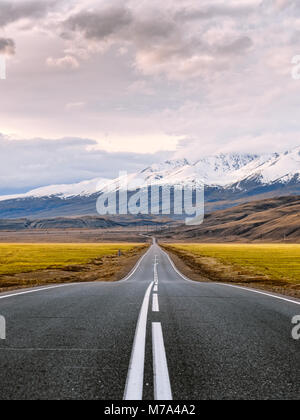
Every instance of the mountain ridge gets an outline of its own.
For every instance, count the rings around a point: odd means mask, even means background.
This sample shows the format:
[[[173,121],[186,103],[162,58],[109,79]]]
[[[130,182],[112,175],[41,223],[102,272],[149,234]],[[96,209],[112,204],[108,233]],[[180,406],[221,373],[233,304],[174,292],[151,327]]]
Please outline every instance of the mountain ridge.
[[[127,179],[130,192],[149,185],[168,186],[173,187],[177,185],[190,186],[205,185],[205,198],[208,211],[212,211],[230,207],[249,201],[267,198],[300,194],[300,146],[282,153],[276,153],[260,156],[253,154],[243,154],[233,153],[207,157],[191,163],[186,159],[175,160],[149,166],[140,172],[129,174]],[[116,192],[120,187],[123,177],[111,180],[99,177],[94,179],[74,184],[56,185],[38,188],[23,194],[0,197],[0,217],[4,218],[35,217],[51,217],[77,215],[91,215],[96,213],[96,200],[98,195],[107,190]]]

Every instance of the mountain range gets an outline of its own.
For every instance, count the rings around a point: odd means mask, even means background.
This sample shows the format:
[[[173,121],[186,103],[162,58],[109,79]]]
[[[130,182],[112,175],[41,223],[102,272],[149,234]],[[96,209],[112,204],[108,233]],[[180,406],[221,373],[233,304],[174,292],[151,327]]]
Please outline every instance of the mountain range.
[[[195,162],[189,162],[187,159],[168,161],[150,166],[139,172],[128,175],[128,181],[134,191],[150,183],[161,186],[194,185],[205,183],[205,194],[206,212],[224,209],[243,203],[256,200],[281,196],[300,195],[300,146],[289,151],[264,155],[244,154],[221,154],[204,158]],[[0,196],[0,218],[7,219],[26,217],[32,218],[76,216],[81,215],[96,215],[96,199],[103,191],[117,189],[119,188],[120,178],[112,179],[96,178],[75,184],[65,185],[52,185],[32,190],[25,194],[6,196]]]

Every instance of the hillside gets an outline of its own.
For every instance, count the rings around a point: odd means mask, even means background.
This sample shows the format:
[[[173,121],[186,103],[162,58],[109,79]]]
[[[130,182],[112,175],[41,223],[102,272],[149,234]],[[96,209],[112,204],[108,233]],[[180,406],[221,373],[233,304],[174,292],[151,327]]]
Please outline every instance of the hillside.
[[[300,242],[300,196],[295,196],[291,197],[284,197],[251,202],[244,204],[225,210],[217,211],[207,215],[204,222],[201,226],[193,227],[182,226],[169,229],[159,236],[162,239],[178,241],[208,242],[253,241],[276,241]]]
[[[12,219],[0,219],[0,231],[14,231],[47,230],[90,229],[111,229],[115,228],[152,226],[156,229],[156,226],[165,226],[173,222],[169,219],[143,216],[144,217],[124,216],[117,216],[112,218],[96,216],[84,216],[80,217],[66,217],[31,219],[26,218]]]

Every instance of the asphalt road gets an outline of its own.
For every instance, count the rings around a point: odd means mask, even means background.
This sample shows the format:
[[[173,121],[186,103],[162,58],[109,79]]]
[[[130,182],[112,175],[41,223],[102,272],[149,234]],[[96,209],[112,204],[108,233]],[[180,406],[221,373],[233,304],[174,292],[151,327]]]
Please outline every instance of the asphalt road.
[[[300,399],[299,356],[300,342],[292,338],[292,318],[300,313],[299,301],[291,299],[284,300],[279,297],[214,283],[198,283],[186,280],[174,269],[168,257],[157,245],[153,245],[128,279],[117,283],[101,283],[75,284],[7,294],[0,294],[0,314],[6,318],[6,340],[0,340],[0,399],[147,399],[201,400],[206,399]]]

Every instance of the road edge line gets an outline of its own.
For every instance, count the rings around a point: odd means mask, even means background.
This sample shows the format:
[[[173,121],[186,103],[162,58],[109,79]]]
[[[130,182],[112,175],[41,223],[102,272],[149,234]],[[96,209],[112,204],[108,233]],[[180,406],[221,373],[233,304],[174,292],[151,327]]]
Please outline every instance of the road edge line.
[[[39,292],[45,291],[53,289],[65,287],[69,286],[73,286],[79,284],[83,284],[81,283],[70,283],[68,284],[64,284],[46,287],[40,288],[35,288],[25,291],[2,296],[0,294],[0,300],[3,299],[17,296],[22,295]]]
[[[135,274],[137,270],[140,266],[145,257],[146,257],[152,248],[153,245],[151,245],[147,251],[143,254],[137,262],[136,264],[128,275],[122,279],[118,281],[111,283],[112,284],[118,284],[124,282],[128,280]]]
[[[244,286],[233,285],[225,283],[221,283],[217,282],[219,283],[214,283],[220,285],[234,288],[244,290],[250,292],[259,294],[263,295],[288,302],[291,303],[295,304],[300,305],[300,302],[283,297],[273,294],[261,291],[252,288],[242,287]]]

